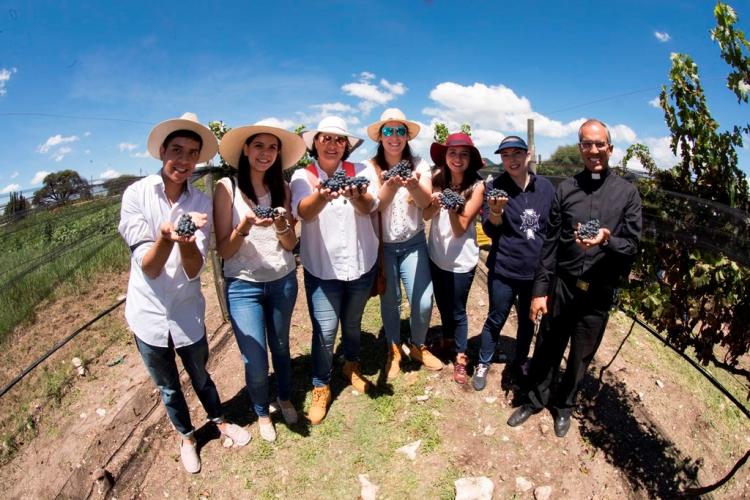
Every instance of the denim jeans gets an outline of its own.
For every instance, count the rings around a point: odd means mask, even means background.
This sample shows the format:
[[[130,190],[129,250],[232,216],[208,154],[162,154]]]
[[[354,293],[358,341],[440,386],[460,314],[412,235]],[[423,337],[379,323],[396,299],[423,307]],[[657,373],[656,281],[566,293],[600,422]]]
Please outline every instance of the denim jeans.
[[[169,418],[176,429],[181,435],[188,437],[193,434],[194,428],[191,421],[187,404],[181,388],[179,375],[175,357],[175,351],[179,356],[190,379],[193,387],[207,414],[209,420],[219,423],[223,421],[220,398],[215,385],[206,369],[209,352],[207,340],[205,334],[199,341],[193,344],[175,349],[170,335],[168,348],[149,345],[135,336],[136,345],[149,373],[159,390]]]
[[[432,296],[433,292],[426,239],[423,231],[408,240],[400,243],[384,243],[384,267],[386,282],[385,292],[381,297],[381,314],[386,338],[389,343],[400,343],[400,308],[402,300],[401,291],[401,283],[403,281],[411,311],[409,321],[411,342],[417,345],[424,344],[432,313]]]
[[[479,356],[479,363],[489,364],[493,357],[499,338],[500,333],[507,319],[516,296],[518,300],[516,308],[518,324],[516,339],[515,357],[513,363],[518,366],[522,365],[527,359],[533,335],[534,325],[529,316],[533,280],[519,280],[504,277],[491,272],[488,276],[489,310],[481,335],[481,346]]]
[[[430,262],[435,300],[440,313],[444,338],[454,338],[456,353],[465,353],[467,349],[468,331],[468,321],[466,311],[466,304],[476,268],[464,273],[456,273],[441,269],[431,261]]]
[[[343,353],[346,361],[359,361],[361,328],[361,320],[377,269],[374,265],[372,269],[357,279],[350,281],[319,279],[305,270],[304,277],[307,300],[312,326],[312,355],[313,386],[320,387],[329,384],[332,372],[333,352],[336,332],[341,321]]]
[[[244,363],[246,387],[255,412],[260,417],[269,416],[269,370],[267,350],[270,350],[272,362],[278,385],[277,394],[280,400],[289,400],[291,396],[291,362],[289,344],[289,335],[291,319],[298,291],[296,271],[292,271],[282,278],[267,282],[254,282],[238,279],[228,278],[226,289],[228,310],[234,333]]]

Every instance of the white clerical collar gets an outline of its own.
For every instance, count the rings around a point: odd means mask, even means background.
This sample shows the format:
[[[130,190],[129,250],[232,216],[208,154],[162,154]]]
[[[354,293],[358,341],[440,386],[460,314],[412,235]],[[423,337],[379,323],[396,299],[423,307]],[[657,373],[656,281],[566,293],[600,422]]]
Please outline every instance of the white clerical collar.
[[[601,178],[601,174],[599,173],[592,173],[591,175],[591,179],[594,180],[600,180]]]

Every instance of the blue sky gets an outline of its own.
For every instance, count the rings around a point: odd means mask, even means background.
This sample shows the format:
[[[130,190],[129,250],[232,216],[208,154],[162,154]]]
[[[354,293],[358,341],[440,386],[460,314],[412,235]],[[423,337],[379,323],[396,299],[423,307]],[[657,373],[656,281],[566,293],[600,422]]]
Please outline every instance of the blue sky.
[[[71,168],[93,180],[119,175],[157,172],[161,164],[145,154],[146,137],[155,123],[193,110],[203,122],[223,119],[230,127],[267,120],[290,129],[301,123],[313,128],[324,114],[342,115],[360,137],[385,108],[395,106],[425,126],[413,146],[425,154],[432,139],[431,123],[442,120],[454,131],[463,121],[473,126],[475,142],[489,159],[503,135],[526,133],[526,118],[535,117],[537,152],[547,158],[558,145],[575,143],[580,120],[595,116],[612,126],[617,160],[627,146],[638,140],[648,145],[661,166],[673,165],[662,111],[651,103],[667,79],[671,52],[689,53],[698,64],[712,113],[723,127],[749,120],[748,106],[741,107],[725,86],[726,67],[708,34],[714,23],[712,1],[545,2],[451,1],[206,2],[134,1],[113,3],[78,1],[0,1],[0,192],[38,188],[45,173]],[[740,17],[739,27],[750,35],[750,1],[732,2]],[[368,140],[353,158],[362,159],[373,154],[374,144]],[[750,174],[750,148],[740,152],[741,167]]]

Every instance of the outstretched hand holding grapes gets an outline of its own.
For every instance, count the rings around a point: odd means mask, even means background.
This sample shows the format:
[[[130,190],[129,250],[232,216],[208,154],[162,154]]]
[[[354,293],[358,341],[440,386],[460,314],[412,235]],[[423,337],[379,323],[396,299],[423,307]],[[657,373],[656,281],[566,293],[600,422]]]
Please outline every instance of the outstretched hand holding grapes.
[[[578,223],[574,234],[578,245],[585,250],[597,246],[606,246],[610,237],[610,230],[599,226],[599,221],[594,219],[585,223]]]
[[[203,227],[208,221],[208,217],[206,213],[192,212],[182,215],[181,219],[187,216],[192,225],[190,231],[184,231],[181,227],[182,222],[181,220],[174,224],[170,222],[163,222],[160,226],[161,237],[171,242],[176,242],[181,244],[195,242],[195,232]]]

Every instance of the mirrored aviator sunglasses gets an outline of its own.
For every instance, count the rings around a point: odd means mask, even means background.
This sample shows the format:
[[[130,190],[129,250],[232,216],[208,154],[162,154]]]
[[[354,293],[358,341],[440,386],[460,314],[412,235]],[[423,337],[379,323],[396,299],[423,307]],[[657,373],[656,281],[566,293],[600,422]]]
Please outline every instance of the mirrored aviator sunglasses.
[[[407,132],[407,128],[403,126],[393,127],[389,127],[387,126],[382,128],[382,136],[389,137],[395,134],[400,137],[406,136]]]

